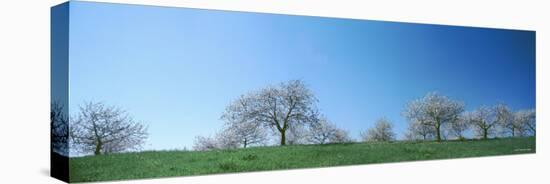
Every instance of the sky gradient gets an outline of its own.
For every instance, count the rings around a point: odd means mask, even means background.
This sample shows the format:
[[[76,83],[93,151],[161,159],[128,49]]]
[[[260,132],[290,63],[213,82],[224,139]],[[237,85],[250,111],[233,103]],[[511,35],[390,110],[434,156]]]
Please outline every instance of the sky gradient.
[[[374,124],[375,120],[385,117],[394,123],[396,132],[400,139],[408,124],[401,115],[406,103],[434,91],[465,102],[467,111],[481,105],[493,105],[500,102],[508,104],[513,110],[535,107],[535,32],[525,31],[445,26],[283,15],[126,5],[71,1],[70,7],[70,45],[69,60],[70,109],[75,109],[84,102],[93,101],[119,106],[127,110],[136,120],[140,120],[149,126],[149,138],[145,149],[174,149],[191,148],[195,135],[213,135],[224,123],[219,119],[226,106],[240,95],[269,85],[296,79],[303,80],[319,100],[318,106],[323,114],[339,127],[348,130],[354,138]]]

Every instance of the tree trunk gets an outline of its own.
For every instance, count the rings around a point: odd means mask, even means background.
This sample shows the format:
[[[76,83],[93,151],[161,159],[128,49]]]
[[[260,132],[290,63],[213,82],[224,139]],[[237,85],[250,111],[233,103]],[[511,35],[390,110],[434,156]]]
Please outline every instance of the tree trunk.
[[[247,146],[247,139],[245,139],[244,142],[243,147],[246,148]]]
[[[440,128],[440,124],[439,122],[436,126],[437,141],[437,142],[441,142],[441,137]]]
[[[280,130],[281,136],[281,140],[280,145],[282,146],[286,145],[286,130],[282,130],[281,132]]]
[[[486,139],[484,140],[488,139],[488,135],[487,135],[488,133],[488,129],[484,129],[483,132],[484,130],[483,135],[483,139]]]
[[[102,142],[100,141],[98,141],[97,145],[96,143],[96,148],[94,152],[94,155],[100,155],[101,154]]]

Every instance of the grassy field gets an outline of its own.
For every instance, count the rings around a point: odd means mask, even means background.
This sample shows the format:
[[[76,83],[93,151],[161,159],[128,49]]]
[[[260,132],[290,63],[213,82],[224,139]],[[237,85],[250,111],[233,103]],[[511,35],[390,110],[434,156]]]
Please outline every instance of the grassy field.
[[[135,153],[126,153],[96,156],[79,157],[70,159],[70,182],[79,182],[130,179],[177,176],[200,175],[206,174],[236,172],[319,167],[392,162],[422,160],[502,155],[530,153],[535,153],[535,137],[525,138],[507,138],[487,140],[449,141],[440,143],[432,142],[357,143],[349,144],[314,145],[302,145],[278,147],[260,147],[234,150],[197,152],[193,151],[155,151]]]

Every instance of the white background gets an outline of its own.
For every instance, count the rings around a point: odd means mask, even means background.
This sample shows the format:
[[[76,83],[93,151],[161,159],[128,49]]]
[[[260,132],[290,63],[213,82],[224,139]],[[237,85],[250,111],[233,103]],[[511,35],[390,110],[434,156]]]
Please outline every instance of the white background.
[[[163,5],[215,9],[336,17],[457,25],[533,30],[537,30],[537,153],[529,155],[412,162],[358,166],[248,173],[160,179],[127,181],[122,183],[305,183],[458,183],[539,183],[548,182],[550,150],[548,136],[549,104],[549,84],[548,44],[550,43],[548,13],[550,7],[542,1],[519,0],[511,2],[502,0],[496,1],[463,0],[452,2],[447,2],[440,0],[414,0],[373,2],[337,0],[326,1],[314,0],[204,0],[190,1],[164,0],[156,1],[134,0],[104,0],[111,2]],[[0,183],[62,183],[49,177],[49,19],[49,7],[61,3],[61,0],[13,1],[0,1]]]

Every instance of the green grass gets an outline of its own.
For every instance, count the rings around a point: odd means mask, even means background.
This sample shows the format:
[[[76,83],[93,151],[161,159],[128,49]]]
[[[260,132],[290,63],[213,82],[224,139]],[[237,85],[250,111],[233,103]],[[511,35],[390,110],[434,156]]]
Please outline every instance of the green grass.
[[[507,138],[486,140],[448,141],[440,143],[434,142],[413,142],[373,143],[336,144],[326,145],[302,145],[278,147],[260,147],[234,150],[197,152],[193,151],[151,151],[136,153],[128,153],[70,158],[70,182],[81,182],[145,178],[198,175],[220,173],[255,171],[334,166],[421,160],[442,159],[516,154],[535,153],[535,137],[526,138]]]

